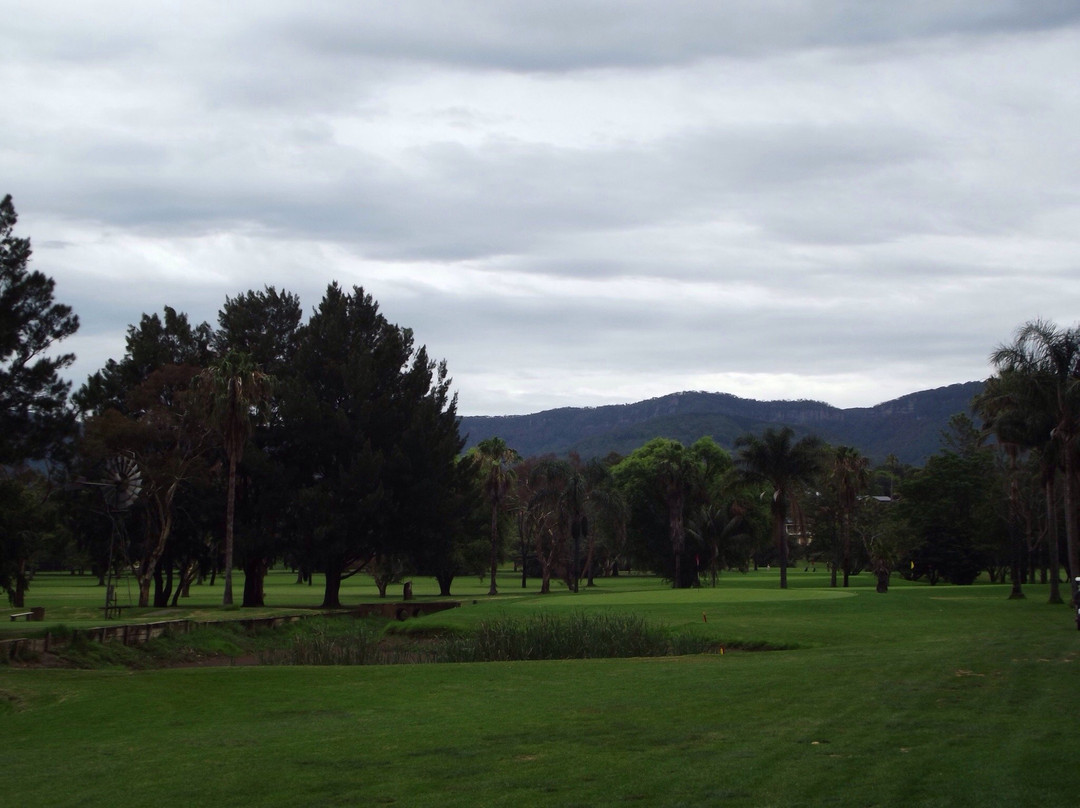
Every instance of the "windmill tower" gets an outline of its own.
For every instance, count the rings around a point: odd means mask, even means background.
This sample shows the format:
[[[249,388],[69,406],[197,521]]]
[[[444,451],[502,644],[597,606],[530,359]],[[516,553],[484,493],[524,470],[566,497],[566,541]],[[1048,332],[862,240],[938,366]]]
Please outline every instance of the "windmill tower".
[[[142,475],[133,455],[114,455],[105,462],[102,480],[92,484],[101,487],[111,526],[111,530],[104,613],[106,618],[119,615],[120,609],[117,598],[117,583],[118,575],[115,562],[115,556],[118,540],[124,537],[123,521],[118,518],[135,502],[142,488]]]

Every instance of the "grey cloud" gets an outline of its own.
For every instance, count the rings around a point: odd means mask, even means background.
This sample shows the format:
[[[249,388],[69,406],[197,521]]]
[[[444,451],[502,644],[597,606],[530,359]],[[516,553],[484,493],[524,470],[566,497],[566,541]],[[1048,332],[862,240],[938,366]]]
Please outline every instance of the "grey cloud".
[[[935,3],[873,3],[837,0],[766,2],[755,0],[714,4],[677,0],[659,6],[649,2],[494,2],[482,4],[440,1],[428,3],[395,4],[392,10],[361,3],[348,11],[283,18],[277,23],[283,35],[310,52],[343,56],[368,55],[471,67],[524,71],[556,71],[619,67],[649,67],[677,65],[715,56],[759,56],[792,49],[873,45],[921,38],[1037,30],[1075,24],[1080,17],[1080,9],[1066,0],[1045,0],[1023,3],[1012,0],[945,0]]]
[[[552,2],[187,5],[176,20],[144,10],[125,23],[111,6],[72,6],[70,18],[27,3],[0,39],[11,103],[0,116],[0,166],[37,250],[35,266],[58,277],[58,299],[74,305],[85,325],[79,352],[121,351],[124,326],[168,303],[212,322],[226,295],[271,283],[298,292],[309,311],[331,279],[365,285],[393,320],[413,328],[435,357],[447,357],[469,412],[540,408],[585,389],[643,390],[723,373],[793,375],[811,386],[825,375],[948,383],[984,375],[986,355],[1023,320],[1039,314],[1069,321],[1079,302],[1075,133],[1080,99],[1073,81],[1079,7],[1073,2],[937,2],[570,3]],[[590,94],[618,93],[617,103],[588,117]],[[506,94],[536,92],[515,107]],[[677,120],[654,126],[668,108]],[[585,123],[564,119],[585,109]]]

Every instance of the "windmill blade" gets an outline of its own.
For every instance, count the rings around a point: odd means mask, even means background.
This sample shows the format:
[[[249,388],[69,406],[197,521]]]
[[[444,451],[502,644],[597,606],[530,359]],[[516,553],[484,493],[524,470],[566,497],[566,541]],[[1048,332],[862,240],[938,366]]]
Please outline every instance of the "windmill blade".
[[[105,464],[104,497],[109,508],[113,510],[125,510],[133,504],[141,491],[142,485],[142,476],[138,466],[133,457],[125,455],[118,455],[108,459]]]

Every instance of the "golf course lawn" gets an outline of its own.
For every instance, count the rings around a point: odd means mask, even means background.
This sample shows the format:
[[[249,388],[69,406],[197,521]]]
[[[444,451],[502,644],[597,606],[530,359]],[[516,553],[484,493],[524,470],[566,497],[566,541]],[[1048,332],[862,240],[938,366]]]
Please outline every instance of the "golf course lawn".
[[[142,804],[240,806],[532,806],[656,805],[661,806],[1067,806],[1080,801],[1080,638],[1066,606],[1048,606],[1046,586],[1027,586],[1025,600],[1009,601],[1007,584],[952,587],[895,581],[888,595],[875,594],[871,575],[859,575],[850,590],[829,589],[826,575],[792,571],[790,590],[778,590],[776,570],[722,576],[717,587],[673,592],[657,579],[636,576],[599,580],[595,589],[539,596],[505,572],[496,598],[476,579],[458,581],[463,607],[416,620],[415,625],[466,627],[485,618],[557,609],[635,612],[677,631],[701,633],[726,646],[723,654],[641,659],[344,667],[215,667],[150,670],[62,670],[0,666],[0,762],[4,805],[63,806]],[[50,600],[48,579],[33,592],[52,614],[82,614],[68,580],[56,579],[57,599]],[[268,603],[290,586],[317,603],[320,587],[297,587],[284,576],[268,587]],[[193,591],[194,607],[212,611],[213,595]],[[736,651],[755,642],[788,649],[763,652]],[[343,599],[370,599],[367,589],[343,590]],[[428,582],[416,581],[421,599],[434,597]]]

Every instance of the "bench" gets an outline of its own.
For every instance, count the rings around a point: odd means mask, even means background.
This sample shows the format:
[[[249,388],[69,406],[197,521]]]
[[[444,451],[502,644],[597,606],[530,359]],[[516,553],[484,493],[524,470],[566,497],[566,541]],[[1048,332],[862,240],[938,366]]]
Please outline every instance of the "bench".
[[[128,607],[124,605],[110,604],[99,608],[103,611],[106,619],[113,617],[119,618],[123,609]]]
[[[44,621],[44,607],[33,607],[30,611],[12,614],[10,616],[10,621],[14,622],[21,618],[30,621]]]

